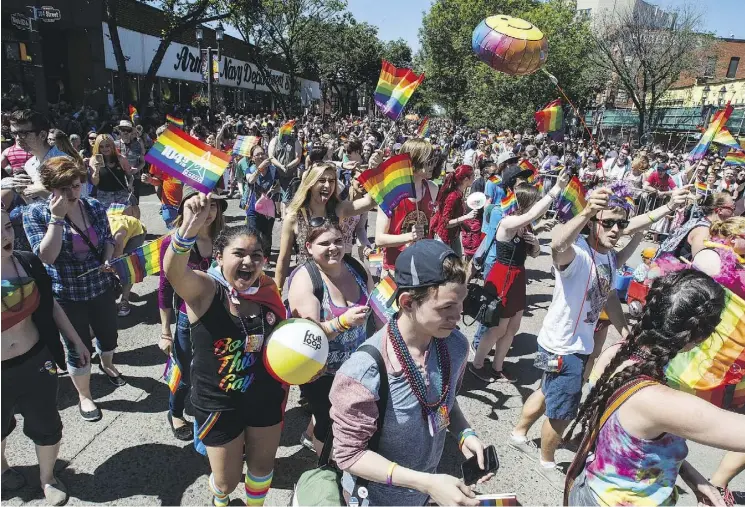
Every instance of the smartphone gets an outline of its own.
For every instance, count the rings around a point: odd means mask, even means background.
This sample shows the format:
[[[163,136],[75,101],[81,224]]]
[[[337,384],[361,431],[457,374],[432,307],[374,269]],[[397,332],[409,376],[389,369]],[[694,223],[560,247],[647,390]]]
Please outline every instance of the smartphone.
[[[490,473],[495,473],[499,468],[499,463],[496,451],[492,444],[484,449],[485,470],[482,470],[479,466],[477,456],[473,456],[464,462],[461,467],[464,482],[468,485],[472,485],[477,483],[479,479]]]
[[[104,163],[104,158],[102,154],[96,154],[94,158],[95,158],[95,163],[98,165],[103,165]]]

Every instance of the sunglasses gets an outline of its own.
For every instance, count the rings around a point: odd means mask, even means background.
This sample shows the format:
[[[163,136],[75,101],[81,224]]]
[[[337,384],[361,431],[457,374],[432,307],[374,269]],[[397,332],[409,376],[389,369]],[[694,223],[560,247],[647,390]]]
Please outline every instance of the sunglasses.
[[[121,133],[132,133],[133,131],[132,129],[126,128],[120,128],[119,131]]]
[[[14,137],[24,138],[29,134],[33,133],[35,134],[39,132],[39,130],[15,130],[17,131],[12,131],[11,130],[10,135]]]
[[[88,137],[88,140],[91,141],[95,141],[96,139],[96,137],[94,136]]]
[[[310,228],[311,227],[316,228],[324,226],[327,222],[327,219],[324,217],[312,217],[309,221]]]
[[[620,219],[616,220],[610,219],[602,219],[593,218],[592,221],[600,223],[604,229],[612,229],[616,225],[618,225],[620,229],[625,229],[629,224],[629,220],[625,219]]]

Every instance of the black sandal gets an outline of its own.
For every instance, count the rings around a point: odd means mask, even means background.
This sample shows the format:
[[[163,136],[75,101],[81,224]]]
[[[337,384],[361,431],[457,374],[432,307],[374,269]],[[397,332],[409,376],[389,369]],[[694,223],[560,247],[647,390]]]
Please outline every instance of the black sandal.
[[[172,415],[169,410],[167,414],[167,418],[170,425],[173,433],[176,439],[183,441],[189,441],[193,440],[193,428],[187,421],[185,425],[178,428],[175,427],[173,423],[173,419]]]

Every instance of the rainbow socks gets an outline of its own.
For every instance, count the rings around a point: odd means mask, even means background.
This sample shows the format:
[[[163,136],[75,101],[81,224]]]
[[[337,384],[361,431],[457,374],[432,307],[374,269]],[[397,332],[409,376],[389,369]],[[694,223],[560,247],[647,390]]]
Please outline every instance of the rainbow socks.
[[[248,506],[263,506],[264,504],[265,498],[270,488],[273,476],[273,471],[267,475],[262,477],[256,477],[247,469],[245,476],[246,504]]]
[[[209,481],[209,488],[213,495],[213,505],[220,507],[224,507],[228,506],[230,498],[229,499],[229,494],[224,493],[217,488],[214,481],[214,474],[210,474]]]

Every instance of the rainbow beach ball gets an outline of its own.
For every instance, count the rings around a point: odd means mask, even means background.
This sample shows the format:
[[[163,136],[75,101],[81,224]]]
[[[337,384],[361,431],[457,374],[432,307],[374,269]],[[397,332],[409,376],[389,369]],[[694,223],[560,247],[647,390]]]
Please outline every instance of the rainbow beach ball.
[[[301,385],[307,383],[312,379],[325,367],[328,357],[329,347],[327,338],[323,330],[315,323],[307,319],[291,318],[280,323],[274,330],[268,338],[264,354],[264,363],[268,372],[279,381],[291,385]]]
[[[547,40],[543,32],[528,21],[506,15],[495,15],[485,19],[475,28],[472,38],[472,49],[479,59],[494,69],[512,75],[526,75],[535,72],[546,62],[548,54]]]

